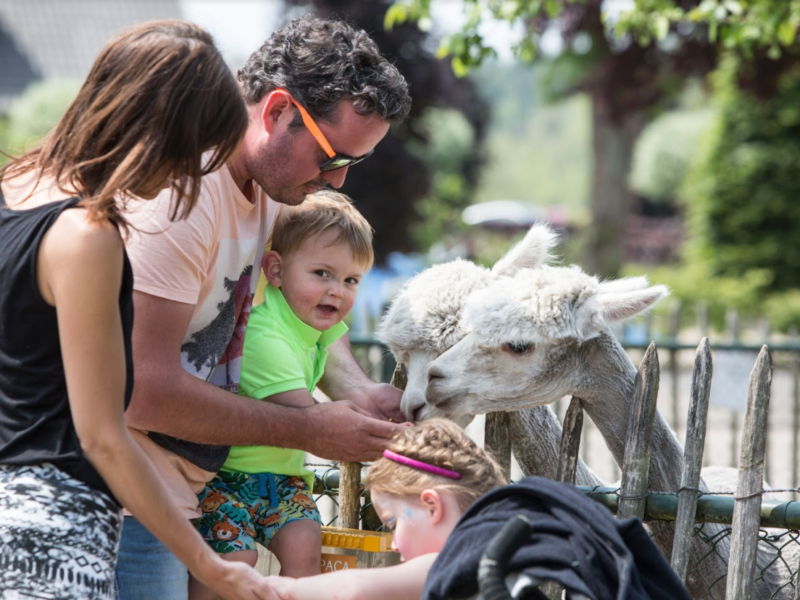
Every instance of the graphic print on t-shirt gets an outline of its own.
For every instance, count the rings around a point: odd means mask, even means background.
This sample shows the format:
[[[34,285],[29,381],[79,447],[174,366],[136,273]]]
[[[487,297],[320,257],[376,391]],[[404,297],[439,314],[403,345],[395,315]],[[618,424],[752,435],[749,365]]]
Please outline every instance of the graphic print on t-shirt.
[[[234,393],[238,391],[244,335],[252,303],[252,292],[251,288],[253,265],[249,265],[244,268],[237,282],[225,277],[221,284],[228,295],[227,299],[216,304],[217,314],[205,327],[189,335],[188,341],[183,344],[181,349],[184,366],[188,370],[193,370],[199,375],[205,373],[207,381]]]

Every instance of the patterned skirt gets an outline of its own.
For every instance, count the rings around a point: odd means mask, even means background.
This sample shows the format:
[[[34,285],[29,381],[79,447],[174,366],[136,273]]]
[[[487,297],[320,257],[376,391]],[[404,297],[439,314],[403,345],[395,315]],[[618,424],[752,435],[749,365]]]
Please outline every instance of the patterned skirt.
[[[30,466],[0,466],[0,600],[50,599],[69,600],[109,600],[115,597],[114,575],[121,528],[121,511],[111,498],[64,473],[51,464]]]

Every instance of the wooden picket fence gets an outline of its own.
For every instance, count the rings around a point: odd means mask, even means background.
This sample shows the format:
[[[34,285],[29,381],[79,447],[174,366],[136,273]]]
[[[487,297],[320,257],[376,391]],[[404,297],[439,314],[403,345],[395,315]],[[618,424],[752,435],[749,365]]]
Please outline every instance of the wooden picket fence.
[[[675,537],[671,564],[682,581],[686,582],[692,539],[698,519],[698,503],[702,493],[699,487],[711,383],[712,361],[708,339],[704,338],[697,349],[694,366],[681,487],[672,503],[662,501],[671,495],[648,492],[647,487],[651,441],[660,374],[655,343],[649,345],[637,374],[633,410],[630,417],[620,488],[616,490],[585,490],[592,497],[616,495],[618,502],[605,502],[620,518],[637,517],[643,520],[656,515],[662,519],[675,520]],[[800,502],[763,502],[763,474],[773,360],[766,345],[761,349],[750,379],[739,463],[739,478],[734,498],[716,498],[717,506],[711,511],[715,523],[731,523],[731,532],[726,597],[740,599],[753,598],[753,584],[759,575],[756,571],[756,558],[761,527],[779,527],[789,530],[800,530]],[[574,484],[583,422],[583,410],[580,399],[573,398],[567,411],[560,451],[557,479]],[[505,414],[492,414],[487,417],[485,442],[507,465],[510,461],[509,437],[503,435]],[[781,587],[794,586],[796,599],[800,596],[797,575],[799,564],[792,566],[792,580]],[[662,505],[648,513],[648,502],[659,497]]]
[[[662,520],[675,521],[675,535],[670,564],[684,583],[691,568],[690,552],[693,536],[702,534],[703,523],[729,524],[730,545],[725,598],[752,599],[754,583],[764,574],[757,572],[756,563],[759,542],[771,542],[781,561],[781,550],[791,544],[800,544],[800,502],[784,502],[764,499],[764,464],[772,373],[772,359],[768,346],[762,347],[750,377],[739,461],[739,477],[735,495],[700,491],[700,473],[703,457],[712,373],[712,357],[708,339],[704,338],[697,348],[693,370],[681,485],[677,492],[647,491],[651,441],[660,376],[659,361],[655,343],[649,343],[636,377],[634,409],[630,417],[620,488],[582,488],[584,492],[616,513],[618,518],[637,517],[645,521]],[[360,479],[362,465],[344,463],[328,482],[329,493],[338,494],[338,525],[346,527],[359,527],[359,523],[377,522],[362,499]],[[573,398],[565,415],[556,479],[574,484],[579,455],[584,415],[581,399]],[[511,457],[507,412],[487,415],[485,427],[485,443],[506,469],[510,469]],[[787,592],[794,590],[793,599],[800,600],[799,564],[786,564],[789,577],[770,597],[788,598]],[[553,585],[547,591],[551,598],[561,598],[560,592]],[[710,580],[706,597],[715,598],[711,590],[716,582]],[[393,383],[403,389],[403,383],[397,371]],[[720,539],[704,539],[713,546]],[[771,492],[787,492],[796,490],[767,490]]]

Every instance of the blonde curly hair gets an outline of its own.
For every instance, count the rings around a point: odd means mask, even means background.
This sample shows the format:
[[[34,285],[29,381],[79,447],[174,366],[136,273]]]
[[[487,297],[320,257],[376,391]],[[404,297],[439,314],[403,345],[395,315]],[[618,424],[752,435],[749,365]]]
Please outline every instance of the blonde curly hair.
[[[366,489],[401,497],[418,497],[423,490],[432,489],[448,491],[453,494],[462,510],[466,510],[476,499],[493,488],[508,483],[501,467],[489,453],[482,449],[455,424],[445,419],[431,419],[420,423],[399,433],[390,444],[389,449],[397,454],[459,473],[462,477],[457,480],[434,474],[383,458],[370,467],[365,485]]]

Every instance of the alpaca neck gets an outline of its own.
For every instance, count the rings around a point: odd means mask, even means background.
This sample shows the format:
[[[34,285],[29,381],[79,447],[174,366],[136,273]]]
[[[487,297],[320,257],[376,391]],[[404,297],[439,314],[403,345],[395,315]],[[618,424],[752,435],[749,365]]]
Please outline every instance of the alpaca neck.
[[[581,348],[581,362],[582,370],[579,387],[572,393],[583,400],[585,410],[603,436],[618,465],[623,463],[629,418],[633,411],[633,398],[636,369],[622,347],[608,331],[599,337],[584,343]],[[680,484],[684,450],[660,413],[656,411],[652,439],[648,488],[663,491],[677,490]]]
[[[541,405],[509,413],[509,434],[513,452],[524,474],[544,477],[551,479],[556,479],[562,432],[561,425],[549,405]],[[606,485],[579,457],[575,484],[587,486],[601,486]]]

